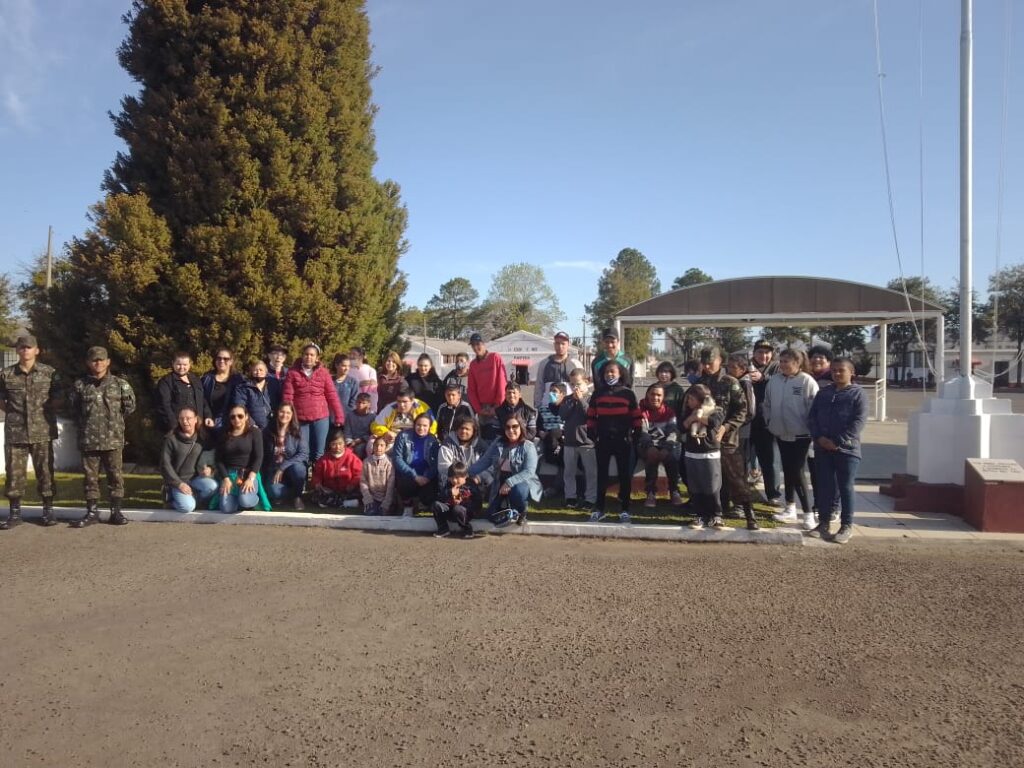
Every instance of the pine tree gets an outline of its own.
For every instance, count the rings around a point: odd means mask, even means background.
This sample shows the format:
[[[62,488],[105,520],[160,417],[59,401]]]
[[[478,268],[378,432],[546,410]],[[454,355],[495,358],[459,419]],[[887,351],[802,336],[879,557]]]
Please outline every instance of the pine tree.
[[[598,295],[594,302],[585,307],[596,329],[600,329],[611,326],[615,315],[624,309],[660,293],[660,282],[653,264],[638,249],[626,248],[620,251],[603,272],[598,282]],[[651,343],[651,330],[642,328],[626,328],[623,346],[626,353],[635,360],[646,359]]]
[[[260,354],[271,342],[283,343],[295,353],[309,339],[335,351],[356,343],[374,353],[395,343],[405,277],[396,267],[404,248],[405,213],[396,183],[375,179],[369,31],[363,0],[136,0],[125,20],[130,30],[118,52],[120,63],[140,86],[138,94],[124,97],[113,125],[128,148],[118,155],[104,179],[106,197],[94,207],[91,229],[70,244],[50,291],[31,283],[24,290],[34,331],[65,364],[78,365],[85,344],[107,344],[118,367],[146,391],[166,369],[174,349],[182,348],[202,354],[223,343],[235,350],[237,360]]]

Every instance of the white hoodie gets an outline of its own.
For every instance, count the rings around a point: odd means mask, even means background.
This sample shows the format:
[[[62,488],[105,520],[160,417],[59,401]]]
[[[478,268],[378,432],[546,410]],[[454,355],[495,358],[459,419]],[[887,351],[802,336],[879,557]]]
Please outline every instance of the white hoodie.
[[[791,442],[800,437],[809,437],[808,415],[815,396],[818,391],[818,384],[810,374],[800,372],[790,378],[779,372],[771,377],[766,385],[764,408],[764,418],[770,432],[783,441]]]

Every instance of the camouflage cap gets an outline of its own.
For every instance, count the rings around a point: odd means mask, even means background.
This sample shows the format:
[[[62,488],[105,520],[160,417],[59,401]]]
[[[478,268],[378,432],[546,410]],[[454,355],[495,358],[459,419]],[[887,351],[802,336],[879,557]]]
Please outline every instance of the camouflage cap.
[[[90,362],[100,360],[108,360],[109,356],[106,348],[99,346],[93,346],[88,349],[86,357],[87,362]]]
[[[15,344],[16,348],[26,347],[30,348],[38,346],[37,340],[35,336],[26,334],[18,337]]]

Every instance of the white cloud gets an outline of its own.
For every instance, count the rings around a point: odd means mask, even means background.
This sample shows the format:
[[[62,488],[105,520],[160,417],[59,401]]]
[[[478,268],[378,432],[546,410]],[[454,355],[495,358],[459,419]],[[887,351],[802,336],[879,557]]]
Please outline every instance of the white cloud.
[[[20,126],[26,126],[29,120],[29,107],[30,95],[38,84],[44,53],[40,48],[37,36],[37,13],[32,0],[0,0],[0,109],[5,118]]]
[[[601,274],[606,266],[601,262],[589,260],[556,260],[545,265],[553,268],[574,269]]]

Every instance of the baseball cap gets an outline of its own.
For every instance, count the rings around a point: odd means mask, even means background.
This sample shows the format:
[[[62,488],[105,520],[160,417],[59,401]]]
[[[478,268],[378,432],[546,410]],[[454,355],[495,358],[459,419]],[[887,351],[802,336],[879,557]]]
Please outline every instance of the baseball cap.
[[[16,348],[23,347],[39,347],[35,335],[23,335],[18,337],[15,344]]]
[[[108,360],[109,358],[108,351],[103,346],[93,346],[88,349],[86,359],[89,362],[100,360]]]
[[[619,336],[617,332],[614,328],[607,328],[602,331],[602,339],[611,339],[618,340]]]
[[[570,337],[565,331],[559,331],[554,334],[554,339],[557,340],[570,341]]]
[[[470,345],[478,343],[484,343],[484,339],[480,333],[473,333],[470,337],[469,341]]]

